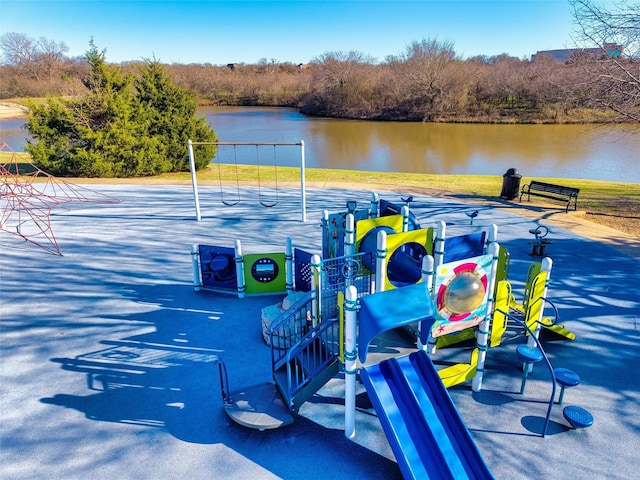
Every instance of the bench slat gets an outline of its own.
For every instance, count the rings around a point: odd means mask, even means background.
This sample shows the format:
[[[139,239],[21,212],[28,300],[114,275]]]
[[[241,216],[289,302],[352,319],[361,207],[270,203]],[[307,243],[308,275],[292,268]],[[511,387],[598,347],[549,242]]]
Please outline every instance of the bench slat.
[[[573,201],[574,210],[577,210],[577,200],[579,189],[570,187],[535,181],[531,181],[529,184],[525,184],[522,188],[520,197],[520,201],[522,201],[522,196],[527,193],[529,201],[531,195],[562,201],[567,200],[565,211],[567,211]]]
[[[563,195],[576,195],[579,193],[579,189],[550,184],[532,181],[530,185],[530,190],[534,190],[555,193]]]

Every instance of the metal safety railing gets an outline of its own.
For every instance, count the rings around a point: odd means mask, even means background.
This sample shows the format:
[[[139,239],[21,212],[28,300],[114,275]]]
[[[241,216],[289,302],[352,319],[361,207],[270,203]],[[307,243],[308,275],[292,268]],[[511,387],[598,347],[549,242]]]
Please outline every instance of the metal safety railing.
[[[270,328],[270,337],[273,375],[277,385],[291,410],[296,410],[300,403],[295,400],[296,396],[309,387],[319,387],[329,379],[325,377],[329,367],[336,364],[340,347],[340,337],[338,320],[318,322],[314,327],[313,311],[316,292],[309,292],[283,313],[273,322]]]
[[[318,267],[319,273],[318,277],[319,301],[319,317],[323,319],[333,319],[339,315],[338,293],[343,292],[350,285],[356,286],[359,297],[373,293],[375,277],[375,261],[373,252],[364,252],[355,254],[322,260]]]

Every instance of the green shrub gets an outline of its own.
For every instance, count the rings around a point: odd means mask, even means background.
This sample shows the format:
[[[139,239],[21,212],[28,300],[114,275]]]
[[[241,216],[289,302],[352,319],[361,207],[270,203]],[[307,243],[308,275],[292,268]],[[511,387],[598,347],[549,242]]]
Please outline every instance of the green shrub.
[[[174,84],[157,60],[147,60],[141,65],[138,78],[123,73],[122,68],[105,63],[105,51],[99,53],[92,41],[86,56],[90,71],[83,81],[89,92],[79,99],[66,100],[54,98],[38,105],[31,105],[26,127],[33,139],[25,148],[37,166],[55,175],[81,177],[126,177],[155,175],[164,173],[188,171],[190,167],[187,150],[187,139],[199,142],[216,142],[216,134],[207,123],[196,115],[197,106],[194,95],[189,91]],[[194,150],[196,169],[206,168],[215,153],[215,146],[204,146]]]

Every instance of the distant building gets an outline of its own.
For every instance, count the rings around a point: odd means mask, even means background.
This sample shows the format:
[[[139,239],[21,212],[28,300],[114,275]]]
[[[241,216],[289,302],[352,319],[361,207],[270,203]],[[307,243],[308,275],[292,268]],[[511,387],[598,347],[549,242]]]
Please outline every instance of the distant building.
[[[611,43],[606,43],[602,48],[564,49],[539,51],[531,57],[531,61],[535,61],[538,57],[548,57],[560,62],[565,62],[569,61],[574,57],[585,55],[596,57],[619,58],[623,56],[623,46]]]

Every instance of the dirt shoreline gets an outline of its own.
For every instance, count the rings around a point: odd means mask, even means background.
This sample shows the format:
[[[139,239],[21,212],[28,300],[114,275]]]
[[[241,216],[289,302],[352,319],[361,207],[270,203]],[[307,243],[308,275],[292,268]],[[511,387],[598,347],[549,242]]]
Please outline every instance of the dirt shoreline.
[[[18,104],[10,102],[0,102],[0,119],[2,120],[18,118],[23,118],[27,117],[28,113],[28,108]]]

